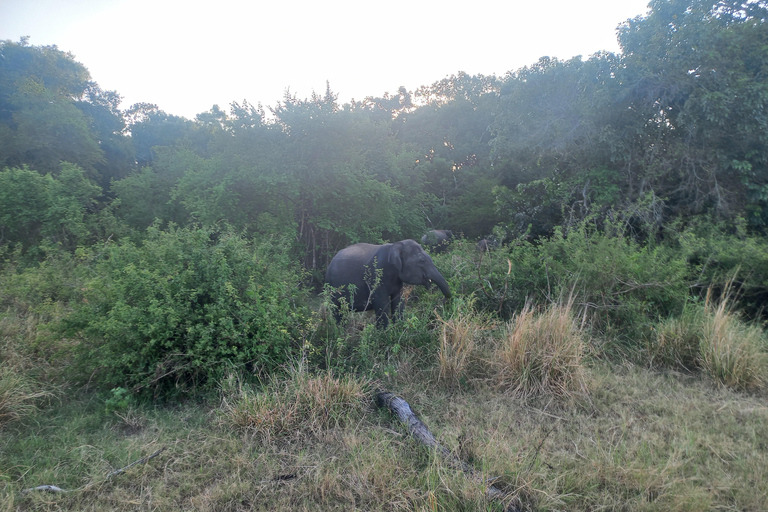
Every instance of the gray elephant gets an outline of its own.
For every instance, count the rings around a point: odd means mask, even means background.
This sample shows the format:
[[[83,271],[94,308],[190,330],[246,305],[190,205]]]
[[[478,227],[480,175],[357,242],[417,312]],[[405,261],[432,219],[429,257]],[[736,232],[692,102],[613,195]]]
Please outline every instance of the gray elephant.
[[[348,247],[338,252],[331,261],[327,269],[325,282],[334,288],[333,301],[338,308],[341,297],[345,297],[353,311],[375,310],[377,327],[387,327],[391,315],[393,321],[402,314],[401,294],[404,283],[428,286],[434,282],[448,299],[451,295],[447,282],[437,269],[430,257],[416,241],[408,239],[402,241],[380,245],[360,243]],[[349,285],[354,285],[354,293],[351,299]],[[336,320],[341,320],[337,309]]]
[[[480,240],[477,244],[477,250],[481,252],[488,252],[498,247],[499,244],[498,241],[491,239],[485,238]]]
[[[429,230],[421,239],[422,244],[434,253],[440,253],[446,250],[454,236],[453,232],[450,230]]]

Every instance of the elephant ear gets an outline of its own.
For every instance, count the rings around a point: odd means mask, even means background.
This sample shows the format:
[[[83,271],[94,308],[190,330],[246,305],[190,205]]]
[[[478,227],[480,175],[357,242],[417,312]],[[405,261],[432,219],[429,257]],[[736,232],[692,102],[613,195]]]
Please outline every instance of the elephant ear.
[[[388,254],[387,259],[387,263],[396,267],[398,271],[401,271],[403,263],[402,262],[401,251],[402,253],[403,243],[397,242],[392,245]]]

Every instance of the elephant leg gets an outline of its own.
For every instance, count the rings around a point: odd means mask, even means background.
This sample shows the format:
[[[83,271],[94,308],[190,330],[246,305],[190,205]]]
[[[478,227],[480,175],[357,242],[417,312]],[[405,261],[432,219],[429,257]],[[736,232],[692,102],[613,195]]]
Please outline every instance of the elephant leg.
[[[382,291],[376,291],[372,297],[373,301],[372,302],[376,317],[376,324],[378,328],[386,328],[388,325],[390,320],[389,311],[389,307],[390,299],[388,295]]]
[[[341,324],[342,320],[342,315],[340,309],[339,303],[335,303],[335,307],[333,310],[333,316],[335,320],[336,324]]]
[[[388,327],[389,323],[389,317],[386,312],[386,310],[376,310],[376,324],[377,328],[384,329]]]
[[[341,295],[338,291],[334,291],[331,295],[331,311],[335,321],[338,324],[340,324],[342,320],[341,307]]]
[[[393,321],[402,320],[403,316],[404,305],[402,301],[402,289],[398,293],[392,296],[390,304],[391,310],[391,314]]]

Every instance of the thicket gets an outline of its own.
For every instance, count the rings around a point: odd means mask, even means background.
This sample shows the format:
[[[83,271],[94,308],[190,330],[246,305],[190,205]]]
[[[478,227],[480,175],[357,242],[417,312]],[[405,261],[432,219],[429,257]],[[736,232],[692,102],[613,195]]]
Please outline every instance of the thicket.
[[[82,281],[78,300],[63,322],[64,333],[81,340],[74,351],[74,363],[84,377],[108,387],[124,387],[134,390],[165,391],[171,388],[186,390],[212,385],[228,371],[237,370],[269,373],[297,353],[307,319],[306,294],[300,286],[303,275],[297,265],[288,258],[285,239],[264,240],[257,244],[243,238],[229,229],[171,228],[164,230],[150,227],[140,245],[124,239],[79,256],[88,260],[89,277]]]
[[[459,73],[418,89],[341,104],[331,89],[302,100],[288,93],[273,109],[233,102],[228,112],[216,106],[190,120],[171,115],[148,103],[122,109],[118,92],[101,90],[83,65],[55,47],[33,47],[25,40],[0,42],[0,300],[8,315],[37,315],[48,327],[31,348],[48,359],[60,358],[69,376],[108,389],[115,387],[156,393],[211,385],[232,366],[267,374],[296,357],[308,357],[320,364],[385,372],[401,347],[435,352],[440,321],[451,307],[426,290],[409,291],[405,320],[381,336],[363,323],[339,330],[314,313],[323,273],[333,253],[352,243],[418,239],[429,228],[451,229],[459,235],[452,251],[434,258],[454,293],[490,321],[509,322],[529,304],[541,306],[571,300],[574,321],[604,343],[600,350],[622,354],[647,351],[658,323],[686,314],[690,304],[723,294],[729,281],[735,283],[731,302],[749,322],[762,320],[768,291],[768,249],[765,238],[768,215],[768,53],[768,6],[762,1],[657,0],[646,15],[625,21],[618,30],[622,54],[598,53],[565,61],[547,58],[500,77]],[[490,236],[503,244],[490,252],[478,253],[474,241]]]

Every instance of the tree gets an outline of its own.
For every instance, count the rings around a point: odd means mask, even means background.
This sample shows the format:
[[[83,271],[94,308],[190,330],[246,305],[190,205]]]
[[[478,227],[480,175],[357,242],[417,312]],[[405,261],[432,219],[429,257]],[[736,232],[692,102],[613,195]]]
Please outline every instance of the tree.
[[[39,244],[44,240],[59,245],[68,250],[74,249],[78,243],[88,242],[88,236],[95,228],[90,218],[91,212],[96,203],[96,198],[101,195],[101,188],[85,175],[85,171],[73,164],[63,163],[59,172],[55,175],[49,174],[43,175],[27,167],[17,168],[6,168],[0,171],[0,244],[21,244],[26,251]]]
[[[75,163],[90,173],[96,173],[96,167],[104,161],[104,154],[89,125],[89,119],[77,105],[84,99],[91,83],[88,71],[84,66],[76,62],[71,54],[62,52],[54,46],[34,47],[26,45],[26,40],[22,39],[19,43],[0,41],[0,166],[19,166],[25,164],[41,172],[57,172],[62,161],[67,161]]]
[[[746,213],[753,227],[764,226],[768,218],[768,113],[765,108],[768,101],[768,53],[764,50],[768,44],[768,3],[761,1],[655,0],[648,16],[629,20],[620,27],[619,37],[625,56],[625,65],[621,75],[628,88],[629,107],[646,121],[640,134],[646,150],[642,158],[646,178],[678,216],[709,212],[729,218]]]

